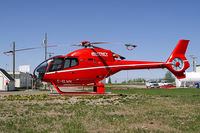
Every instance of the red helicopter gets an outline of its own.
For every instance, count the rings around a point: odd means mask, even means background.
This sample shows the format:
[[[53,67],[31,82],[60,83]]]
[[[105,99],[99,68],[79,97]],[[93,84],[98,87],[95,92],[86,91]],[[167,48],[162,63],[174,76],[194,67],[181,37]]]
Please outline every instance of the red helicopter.
[[[94,46],[96,44],[107,43],[105,42],[94,42],[84,41],[80,44],[76,44],[79,46],[83,46],[85,48],[77,50],[66,55],[55,56],[43,62],[37,66],[33,73],[35,77],[36,77],[43,81],[51,83],[57,90],[61,94],[104,94],[105,92],[104,84],[100,82],[102,80],[122,70],[146,69],[166,68],[172,72],[178,79],[185,78],[185,71],[190,65],[188,61],[185,56],[186,51],[190,40],[180,40],[179,42],[166,62],[137,61],[126,61],[124,57],[113,52],[109,50]],[[93,87],[94,91],[93,93],[85,93],[87,92],[82,93],[64,92],[59,89],[59,87],[76,87],[83,86],[89,86]],[[130,44],[126,44],[127,47],[131,47],[135,48],[137,46]]]

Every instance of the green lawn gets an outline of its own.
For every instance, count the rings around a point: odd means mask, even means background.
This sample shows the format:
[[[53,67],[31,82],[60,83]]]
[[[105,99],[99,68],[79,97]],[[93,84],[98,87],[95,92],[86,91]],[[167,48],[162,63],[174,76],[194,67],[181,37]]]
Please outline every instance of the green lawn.
[[[18,95],[3,97],[0,100],[0,132],[21,132],[19,133],[28,132],[34,133],[41,132],[70,132],[74,133],[91,132],[131,132],[183,132],[187,133],[194,132],[198,133],[200,130],[200,89],[190,88],[185,88],[181,89],[137,89],[115,90],[107,89],[105,90],[111,92],[114,94],[122,94],[119,96],[86,96],[64,97],[48,97],[46,94],[22,96]]]

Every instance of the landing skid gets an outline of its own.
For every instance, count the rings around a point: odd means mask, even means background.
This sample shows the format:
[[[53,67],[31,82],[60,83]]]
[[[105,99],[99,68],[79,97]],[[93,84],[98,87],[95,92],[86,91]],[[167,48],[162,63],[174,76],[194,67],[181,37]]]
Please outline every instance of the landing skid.
[[[59,85],[59,86],[54,84],[52,81],[52,85],[55,87],[59,94],[64,95],[97,95],[102,94],[100,95],[105,94],[106,94],[105,92],[105,88],[103,83],[96,83],[96,85]],[[93,87],[93,92],[64,92],[59,89],[59,87]]]

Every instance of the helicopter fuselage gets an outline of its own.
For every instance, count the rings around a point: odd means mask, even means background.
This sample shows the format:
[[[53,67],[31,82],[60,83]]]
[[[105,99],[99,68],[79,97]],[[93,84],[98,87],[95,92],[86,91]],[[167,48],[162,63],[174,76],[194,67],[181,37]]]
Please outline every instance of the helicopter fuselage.
[[[158,62],[136,61],[129,61],[119,60],[117,59],[117,55],[112,53],[110,50],[103,49],[89,48],[83,48],[85,49],[80,49],[73,52],[67,55],[57,56],[54,57],[44,62],[36,68],[36,71],[40,70],[44,63],[45,64],[46,68],[42,68],[43,72],[39,74],[40,79],[43,81],[48,82],[52,82],[58,85],[67,84],[83,84],[96,83],[122,70],[137,69],[160,68],[164,68],[165,63],[163,62]]]
[[[185,74],[184,73],[186,69],[190,66],[188,61],[185,56],[185,54],[189,41],[190,40],[180,40],[176,47],[166,62],[161,62],[139,61],[132,61],[120,60],[117,58],[122,57],[116,54],[109,50],[97,48],[86,48],[80,49],[66,55],[56,56],[47,60],[42,63],[34,70],[34,74],[43,81],[51,83],[57,85],[69,85],[67,84],[75,85],[77,84],[82,85],[86,85],[92,83],[97,83],[102,80],[122,70],[146,69],[162,68],[166,68],[170,70],[178,79],[185,78]]]

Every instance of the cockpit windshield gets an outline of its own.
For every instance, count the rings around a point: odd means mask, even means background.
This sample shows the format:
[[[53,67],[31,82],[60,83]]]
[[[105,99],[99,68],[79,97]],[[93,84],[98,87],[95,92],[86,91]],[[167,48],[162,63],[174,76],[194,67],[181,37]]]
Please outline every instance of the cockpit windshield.
[[[36,77],[42,80],[45,73],[50,62],[51,62],[52,58],[49,59],[43,62],[39,65],[37,66],[33,73],[34,73],[35,76],[38,76]]]

